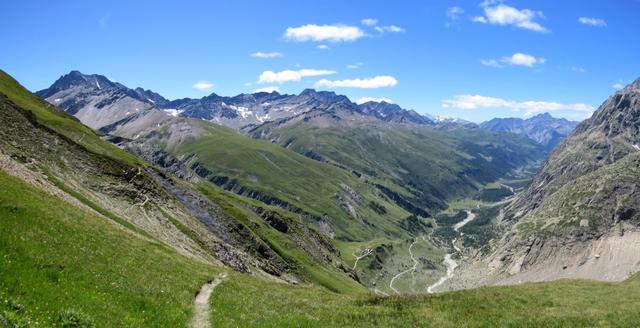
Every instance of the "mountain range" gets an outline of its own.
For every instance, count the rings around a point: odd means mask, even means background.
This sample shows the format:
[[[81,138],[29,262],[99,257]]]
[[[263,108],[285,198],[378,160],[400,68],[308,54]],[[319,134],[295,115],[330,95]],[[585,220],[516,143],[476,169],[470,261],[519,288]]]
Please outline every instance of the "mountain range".
[[[81,119],[86,117],[86,124],[94,128],[100,128],[150,108],[160,109],[175,116],[207,120],[236,129],[241,129],[258,125],[264,122],[290,117],[314,109],[327,109],[333,106],[341,106],[346,110],[350,110],[387,121],[423,124],[434,124],[432,120],[413,111],[403,109],[395,104],[370,102],[358,105],[350,101],[347,97],[330,92],[307,89],[296,95],[282,95],[276,92],[261,92],[250,94],[242,94],[232,97],[219,96],[214,93],[199,99],[184,98],[171,101],[152,91],[140,88],[130,89],[119,83],[112,82],[104,76],[95,74],[88,75],[73,71],[61,77],[47,89],[39,91],[36,94]]]
[[[548,113],[542,113],[527,119],[513,118],[495,118],[480,124],[480,128],[495,132],[509,132],[525,136],[533,140],[542,145],[549,150],[552,150],[557,144],[570,135],[580,122],[571,121],[561,118],[554,118]]]
[[[456,292],[434,297],[383,297],[394,294],[421,294],[490,285],[507,285],[572,277],[617,282],[633,276],[640,262],[637,182],[640,178],[640,79],[614,94],[587,120],[578,125],[543,114],[526,120],[496,119],[477,125],[462,121],[437,119],[384,102],[354,103],[343,95],[307,89],[298,95],[262,93],[224,97],[213,94],[200,99],[168,100],[150,90],[129,88],[99,75],[85,75],[74,70],[34,96],[3,71],[0,75],[0,107],[3,117],[0,136],[0,212],[3,223],[0,236],[3,269],[0,273],[0,324],[41,321],[51,326],[65,322],[106,322],[108,326],[184,326],[199,289],[217,288],[206,304],[216,304],[211,320],[235,326],[251,317],[256,325],[288,325],[318,315],[334,325],[416,325],[424,320],[440,320],[446,327],[481,322],[516,324],[524,319],[545,326],[559,319],[543,310],[552,306],[564,319],[591,325],[601,319],[601,314],[587,314],[574,319],[570,313],[605,302],[601,310],[623,322],[634,322],[633,313],[619,310],[636,305],[637,278],[616,285],[570,281]],[[511,319],[487,309],[487,305],[517,314]],[[625,304],[612,295],[626,295]]]

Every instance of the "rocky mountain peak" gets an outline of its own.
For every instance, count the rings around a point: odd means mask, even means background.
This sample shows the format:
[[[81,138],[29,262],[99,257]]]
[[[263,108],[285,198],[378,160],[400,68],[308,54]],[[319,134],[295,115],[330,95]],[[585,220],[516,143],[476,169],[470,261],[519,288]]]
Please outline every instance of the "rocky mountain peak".
[[[637,80],[618,91],[606,100],[600,107],[591,117],[578,127],[577,131],[581,132],[593,129],[597,129],[603,132],[610,137],[621,135],[630,142],[640,142],[640,79]]]

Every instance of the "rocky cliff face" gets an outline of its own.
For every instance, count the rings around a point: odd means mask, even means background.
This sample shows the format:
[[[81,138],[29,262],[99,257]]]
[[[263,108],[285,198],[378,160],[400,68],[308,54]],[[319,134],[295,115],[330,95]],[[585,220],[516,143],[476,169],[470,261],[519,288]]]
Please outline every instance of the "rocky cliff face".
[[[487,259],[482,260],[486,265],[487,282],[512,283],[522,281],[552,280],[565,277],[607,280],[621,280],[637,270],[640,259],[640,133],[640,79],[608,98],[592,117],[579,125],[572,136],[559,145],[530,184],[506,210],[501,223],[508,231],[498,243],[494,253]]]

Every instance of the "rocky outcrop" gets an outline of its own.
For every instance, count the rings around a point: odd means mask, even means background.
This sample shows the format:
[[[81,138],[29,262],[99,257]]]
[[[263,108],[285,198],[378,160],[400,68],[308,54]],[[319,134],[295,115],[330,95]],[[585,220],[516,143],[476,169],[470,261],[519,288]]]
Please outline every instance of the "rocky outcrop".
[[[557,147],[528,187],[506,209],[502,225],[507,232],[497,244],[493,253],[487,258],[479,261],[487,264],[487,281],[494,283],[512,283],[524,281],[538,281],[562,278],[581,278],[616,281],[624,279],[639,269],[640,249],[640,145],[640,79],[612,95],[590,118],[579,125],[572,136]]]

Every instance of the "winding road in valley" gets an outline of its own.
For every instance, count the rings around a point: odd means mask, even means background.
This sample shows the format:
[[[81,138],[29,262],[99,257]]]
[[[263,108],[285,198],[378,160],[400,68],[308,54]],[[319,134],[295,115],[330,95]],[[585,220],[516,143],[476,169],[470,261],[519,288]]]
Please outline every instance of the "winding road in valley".
[[[418,262],[414,257],[412,250],[413,246],[417,243],[417,239],[413,241],[413,242],[409,247],[409,253],[411,258],[414,263],[412,267],[397,274],[392,278],[389,284],[389,288],[393,291],[398,295],[400,295],[399,291],[393,287],[393,285],[396,279],[397,279],[401,276],[407,273],[415,271],[417,268]]]
[[[355,271],[359,260],[369,255],[373,252],[373,250],[369,248],[365,248],[364,253],[363,251],[362,255],[356,255],[355,253],[351,254],[355,257],[355,261],[352,269]]]
[[[444,257],[444,262],[447,269],[445,275],[440,278],[437,282],[427,288],[427,292],[431,294],[435,292],[435,289],[442,285],[446,281],[453,277],[455,269],[457,268],[458,264],[452,257],[452,254],[448,253]],[[468,210],[467,211],[467,217],[463,220],[457,223],[453,227],[454,231],[458,233],[462,236],[463,234],[459,230],[464,226],[476,218],[475,214]],[[460,248],[456,245],[457,238],[452,239],[452,245],[455,250],[460,253],[461,252]]]

